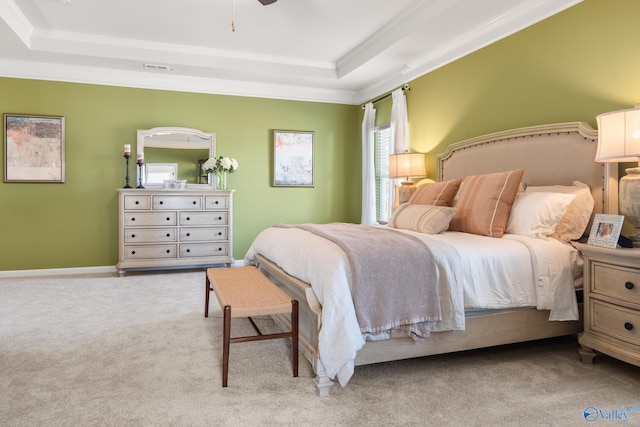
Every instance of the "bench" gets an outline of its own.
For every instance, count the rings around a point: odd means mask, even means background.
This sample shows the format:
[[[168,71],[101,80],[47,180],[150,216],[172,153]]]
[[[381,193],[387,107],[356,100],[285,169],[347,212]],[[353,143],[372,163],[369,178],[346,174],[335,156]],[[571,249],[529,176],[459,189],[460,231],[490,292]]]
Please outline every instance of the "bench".
[[[298,301],[291,298],[262,274],[256,267],[249,266],[236,268],[208,268],[206,272],[205,307],[204,317],[208,317],[210,292],[214,291],[223,313],[223,369],[222,386],[227,388],[230,343],[286,338],[292,338],[293,368],[293,376],[298,377]],[[291,331],[263,335],[251,317],[275,314],[291,314]],[[247,317],[258,335],[230,338],[230,329],[231,318]]]

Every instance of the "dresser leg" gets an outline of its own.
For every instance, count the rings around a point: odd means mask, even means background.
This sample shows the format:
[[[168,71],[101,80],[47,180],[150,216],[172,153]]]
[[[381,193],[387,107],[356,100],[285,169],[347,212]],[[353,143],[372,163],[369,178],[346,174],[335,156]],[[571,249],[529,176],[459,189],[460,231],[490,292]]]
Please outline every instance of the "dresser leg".
[[[581,344],[579,352],[582,363],[591,364],[593,363],[593,360],[596,355],[596,353],[589,347],[587,347]]]

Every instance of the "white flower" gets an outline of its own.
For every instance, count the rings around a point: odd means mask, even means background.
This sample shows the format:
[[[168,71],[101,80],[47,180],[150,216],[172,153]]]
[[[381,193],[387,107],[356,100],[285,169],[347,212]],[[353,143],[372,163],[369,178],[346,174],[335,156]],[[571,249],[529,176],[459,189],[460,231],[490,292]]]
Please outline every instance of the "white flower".
[[[222,157],[220,160],[220,165],[223,170],[227,170],[228,171],[231,167],[231,159],[227,157]]]
[[[238,163],[236,159],[231,159],[231,169],[234,171],[238,169]]]
[[[216,162],[217,162],[215,158],[210,158],[202,165],[202,169],[206,172],[204,173],[210,173],[214,171],[216,167]]]

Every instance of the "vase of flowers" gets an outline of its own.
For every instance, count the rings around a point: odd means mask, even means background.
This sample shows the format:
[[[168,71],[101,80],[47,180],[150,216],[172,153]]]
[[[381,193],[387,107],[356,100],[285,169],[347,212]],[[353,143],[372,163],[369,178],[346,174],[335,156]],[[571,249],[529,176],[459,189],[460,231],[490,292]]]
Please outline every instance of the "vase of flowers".
[[[215,188],[225,190],[227,189],[227,174],[235,172],[238,168],[238,160],[227,157],[219,156],[220,157],[208,159],[202,166],[204,172],[208,174],[214,174],[214,178]]]

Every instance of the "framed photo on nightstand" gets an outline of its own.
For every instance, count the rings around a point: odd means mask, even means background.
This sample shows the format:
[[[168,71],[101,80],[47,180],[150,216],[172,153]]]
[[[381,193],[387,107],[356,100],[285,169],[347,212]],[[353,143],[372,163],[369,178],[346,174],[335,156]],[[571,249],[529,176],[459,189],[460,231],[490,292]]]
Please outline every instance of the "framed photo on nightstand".
[[[615,249],[617,245],[624,220],[624,216],[620,215],[596,214],[592,226],[587,243],[591,245]]]

